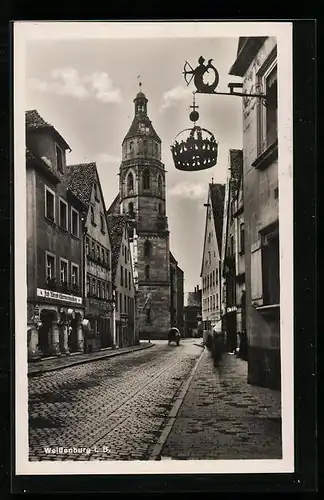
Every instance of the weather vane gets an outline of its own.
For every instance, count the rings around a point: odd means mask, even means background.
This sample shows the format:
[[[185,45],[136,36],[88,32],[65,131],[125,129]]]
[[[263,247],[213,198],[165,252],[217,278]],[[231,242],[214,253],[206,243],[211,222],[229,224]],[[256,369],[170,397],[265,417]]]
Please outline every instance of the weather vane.
[[[208,60],[207,64],[205,64],[205,58],[201,55],[198,60],[198,65],[194,70],[188,61],[185,61],[183,75],[188,87],[192,80],[193,79],[196,89],[196,93],[208,94],[229,95],[244,97],[254,97],[261,98],[265,103],[266,99],[266,95],[261,93],[252,93],[250,94],[236,91],[235,89],[243,88],[243,83],[229,83],[228,86],[231,92],[217,92],[216,90],[219,83],[219,73],[212,63],[213,59]],[[214,75],[214,79],[211,83],[207,83],[203,80],[206,73],[210,74],[210,70]],[[188,82],[188,75],[192,75],[191,76]]]

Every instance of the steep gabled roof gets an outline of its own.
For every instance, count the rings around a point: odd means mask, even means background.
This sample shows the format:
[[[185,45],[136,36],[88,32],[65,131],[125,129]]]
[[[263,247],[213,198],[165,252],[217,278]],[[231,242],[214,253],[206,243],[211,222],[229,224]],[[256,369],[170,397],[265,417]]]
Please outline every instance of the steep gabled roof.
[[[68,144],[58,131],[56,130],[54,126],[44,120],[35,108],[32,110],[26,110],[25,115],[26,128],[28,131],[39,130],[47,130],[55,134],[61,144],[67,149],[72,150]]]
[[[112,259],[112,277],[113,281],[115,280],[118,264],[123,236],[123,232],[127,224],[127,216],[123,214],[116,215],[112,214],[107,215],[107,219],[111,241]]]
[[[120,214],[120,193],[118,193],[113,201],[107,211],[107,215],[109,215],[116,214],[116,215]]]
[[[72,193],[76,195],[84,204],[87,210],[88,210],[90,202],[93,184],[96,179],[97,173],[96,162],[92,162],[90,163],[84,163],[73,165],[67,165],[66,167],[67,181],[68,187]]]
[[[217,241],[218,243],[219,253],[221,253],[222,239],[223,219],[224,207],[225,189],[225,185],[219,184],[210,183],[209,185],[210,193],[210,197],[213,215],[216,235]]]

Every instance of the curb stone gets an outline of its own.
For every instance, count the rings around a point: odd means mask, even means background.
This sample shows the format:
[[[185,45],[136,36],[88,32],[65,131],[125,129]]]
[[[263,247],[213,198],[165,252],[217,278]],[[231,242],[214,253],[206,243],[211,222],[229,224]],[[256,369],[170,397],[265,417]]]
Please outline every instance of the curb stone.
[[[161,434],[149,457],[149,461],[157,460],[161,460],[161,453],[174,424],[179,410],[188,391],[191,382],[194,376],[202,358],[206,350],[204,347],[195,364],[191,372],[189,377],[183,382],[180,389],[179,394],[176,398],[167,418]]]
[[[153,342],[149,344],[144,346],[134,347],[124,351],[114,350],[104,353],[102,355],[94,357],[90,357],[85,359],[79,359],[73,360],[69,357],[70,362],[66,364],[53,367],[47,367],[41,368],[34,370],[33,369],[28,373],[28,377],[31,377],[39,375],[43,373],[64,369],[73,366],[87,363],[112,357],[119,356],[142,350],[156,346]]]

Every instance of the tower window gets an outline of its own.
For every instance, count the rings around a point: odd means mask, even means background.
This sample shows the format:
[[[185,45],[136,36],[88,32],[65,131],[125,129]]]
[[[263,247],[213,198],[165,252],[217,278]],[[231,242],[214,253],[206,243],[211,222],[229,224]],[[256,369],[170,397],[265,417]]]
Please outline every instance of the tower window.
[[[148,258],[149,256],[150,258],[151,252],[151,245],[150,241],[146,240],[144,244],[144,256]]]
[[[127,181],[127,189],[128,193],[129,193],[134,190],[134,180],[133,175],[131,172],[128,174]]]
[[[147,265],[145,267],[145,279],[147,279],[147,281],[150,277],[150,267],[151,266]]]
[[[134,213],[134,206],[133,202],[130,202],[128,205],[128,213],[129,215],[133,215]]]
[[[150,187],[150,175],[148,170],[145,170],[143,173],[143,189],[149,189]]]
[[[158,177],[158,194],[161,195],[162,195],[162,180],[160,174]]]

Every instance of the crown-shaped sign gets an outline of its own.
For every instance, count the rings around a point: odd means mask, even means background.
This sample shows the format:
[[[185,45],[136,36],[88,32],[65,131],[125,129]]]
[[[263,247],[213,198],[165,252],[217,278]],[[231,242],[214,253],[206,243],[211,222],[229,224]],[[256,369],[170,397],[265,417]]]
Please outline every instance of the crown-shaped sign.
[[[197,171],[210,168],[216,165],[218,154],[218,145],[213,134],[207,130],[196,125],[191,129],[185,129],[177,135],[174,143],[171,148],[174,163],[176,169],[186,171]],[[178,136],[180,140],[176,140]]]

